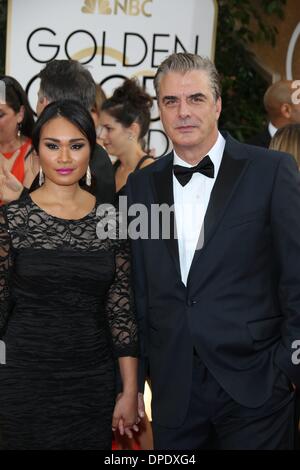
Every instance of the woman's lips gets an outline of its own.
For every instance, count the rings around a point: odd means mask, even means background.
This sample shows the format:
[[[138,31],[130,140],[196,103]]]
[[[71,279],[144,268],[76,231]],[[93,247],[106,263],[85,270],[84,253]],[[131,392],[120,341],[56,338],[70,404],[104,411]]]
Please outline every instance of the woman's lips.
[[[73,172],[73,169],[71,168],[61,168],[63,169],[59,169],[55,170],[60,174],[65,175],[71,174],[69,173]]]

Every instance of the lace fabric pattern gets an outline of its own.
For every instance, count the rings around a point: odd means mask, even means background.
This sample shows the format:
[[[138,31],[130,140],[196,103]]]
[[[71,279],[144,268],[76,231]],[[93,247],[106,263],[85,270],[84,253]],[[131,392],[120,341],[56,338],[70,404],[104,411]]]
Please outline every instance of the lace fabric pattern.
[[[130,283],[130,250],[128,240],[108,239],[101,240],[97,237],[96,228],[98,220],[96,207],[84,217],[78,220],[64,220],[46,213],[28,197],[0,208],[0,322],[6,326],[2,331],[2,338],[6,346],[6,366],[0,365],[0,448],[7,450],[46,449],[71,449],[88,450],[111,449],[111,422],[116,390],[115,377],[115,357],[138,355],[138,337]]]
[[[1,226],[0,235],[0,274],[1,272],[0,281],[0,338],[2,334],[7,323],[9,313],[11,306],[9,291],[9,273],[11,265],[10,242],[9,232],[7,222],[5,218],[4,211],[0,208],[0,228]]]
[[[115,276],[108,290],[105,309],[111,332],[116,356],[137,355],[137,330],[135,319],[134,307],[130,283],[130,247],[128,241],[112,239],[101,240],[97,237],[96,230],[97,217],[96,212],[96,207],[86,216],[78,220],[64,220],[48,214],[36,205],[29,196],[21,202],[12,203],[7,207],[6,212],[7,222],[4,216],[4,208],[0,217],[0,281],[1,317],[7,317],[7,309],[10,304],[8,283],[9,269],[13,268],[11,261],[13,253],[28,249],[62,251],[68,252],[74,251],[82,255],[101,252],[114,253],[115,269]]]

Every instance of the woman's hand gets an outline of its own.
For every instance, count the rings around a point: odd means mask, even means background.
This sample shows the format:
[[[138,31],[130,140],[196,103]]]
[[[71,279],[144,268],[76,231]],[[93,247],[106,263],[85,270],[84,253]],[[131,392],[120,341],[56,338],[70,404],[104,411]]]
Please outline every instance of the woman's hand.
[[[119,430],[120,436],[125,434],[130,438],[134,437],[132,431],[139,431],[138,424],[140,420],[138,413],[138,398],[136,393],[129,393],[121,392],[117,397],[113,415],[112,424],[112,430],[114,431]]]

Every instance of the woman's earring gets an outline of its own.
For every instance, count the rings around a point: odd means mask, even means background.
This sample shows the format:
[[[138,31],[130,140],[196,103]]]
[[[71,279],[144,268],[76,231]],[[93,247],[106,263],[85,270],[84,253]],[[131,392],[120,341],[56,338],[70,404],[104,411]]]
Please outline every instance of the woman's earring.
[[[19,138],[21,137],[22,123],[18,123],[17,126],[17,137]]]
[[[44,182],[44,176],[42,168],[40,166],[39,175],[39,186],[43,186],[42,185]]]
[[[89,165],[87,168],[86,175],[86,184],[87,186],[91,186],[91,173]]]

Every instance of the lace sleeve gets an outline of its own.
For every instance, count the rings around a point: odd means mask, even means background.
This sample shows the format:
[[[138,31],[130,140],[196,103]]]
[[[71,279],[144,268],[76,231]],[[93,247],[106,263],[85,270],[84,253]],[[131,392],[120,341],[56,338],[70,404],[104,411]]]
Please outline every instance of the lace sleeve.
[[[116,245],[115,257],[116,267],[115,278],[108,292],[108,297],[106,305],[106,311],[112,337],[114,353],[115,357],[129,356],[138,357],[138,343],[137,328],[131,284],[130,253],[130,246],[128,240],[117,240]]]
[[[6,219],[4,213],[4,209],[0,207],[0,337],[4,331],[10,311],[11,305],[10,300],[8,279],[10,264],[11,266],[10,245],[10,238],[7,224]]]

